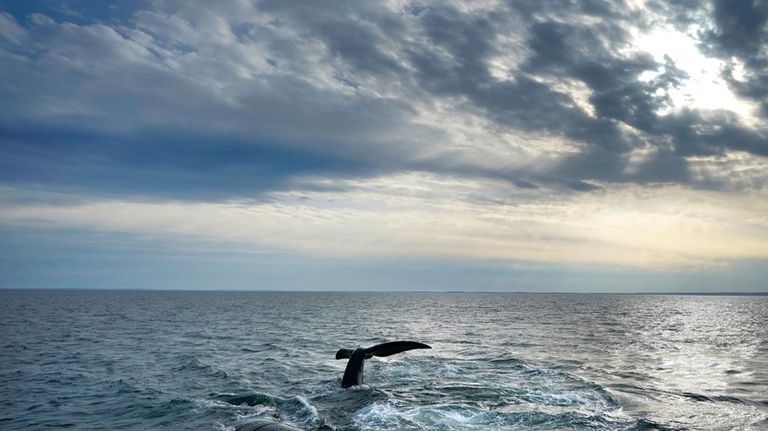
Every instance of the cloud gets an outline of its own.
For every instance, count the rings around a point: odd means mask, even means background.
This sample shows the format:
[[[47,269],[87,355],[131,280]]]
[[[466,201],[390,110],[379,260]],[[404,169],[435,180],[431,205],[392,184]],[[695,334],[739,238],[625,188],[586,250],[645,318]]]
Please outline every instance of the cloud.
[[[691,159],[739,153],[763,157],[768,150],[765,121],[751,122],[735,113],[679,107],[669,93],[689,79],[672,57],[662,62],[635,46],[637,34],[654,30],[662,20],[684,29],[698,22],[712,23],[699,39],[706,53],[726,59],[728,82],[740,98],[763,101],[763,7],[742,2],[716,3],[712,11],[686,4],[661,4],[658,8],[672,12],[665,21],[657,13],[621,3],[492,2],[479,4],[315,3],[242,1],[223,5],[176,2],[141,3],[131,10],[90,12],[78,4],[68,15],[40,6],[41,13],[3,13],[0,23],[4,43],[0,44],[1,148],[6,155],[3,181],[87,189],[100,193],[211,199],[219,189],[222,198],[259,196],[266,191],[290,188],[301,175],[377,176],[387,172],[427,172],[504,179],[517,186],[593,190],[596,183],[674,183],[707,188],[744,187],[751,182],[726,183],[729,174],[703,181],[693,172]],[[738,63],[745,71],[740,81],[733,71]]]
[[[654,7],[667,11],[671,22],[678,28],[695,31],[700,37],[700,46],[707,55],[720,59],[723,63],[723,75],[730,86],[739,97],[756,102],[761,108],[759,113],[763,119],[768,118],[768,106],[765,101],[768,95],[768,53],[764,48],[768,42],[768,7],[764,2],[747,0],[727,1],[716,0],[710,3],[691,2],[654,2]]]
[[[18,44],[23,39],[26,34],[25,29],[18,24],[12,15],[5,12],[0,12],[0,35],[8,41],[14,44]]]
[[[94,270],[92,255],[116,256],[162,271],[140,256],[147,248],[176,261],[173,272],[184,272],[179,262],[226,261],[212,279],[226,277],[227,267],[246,275],[251,264],[296,287],[291,266],[310,266],[309,278],[351,265],[346,278],[370,281],[397,265],[403,273],[492,274],[479,280],[502,290],[516,276],[559,283],[578,274],[562,268],[622,268],[620,274],[714,271],[725,268],[755,267],[749,286],[757,286],[767,257],[768,126],[765,6],[755,2],[497,0],[482,2],[235,1],[227,2],[154,1],[114,4],[72,0],[65,3],[28,1],[4,5],[0,15],[0,229],[30,254],[48,260],[44,244],[57,245],[51,256],[67,274],[67,262]],[[15,256],[14,245],[6,246],[7,262],[25,261],[29,266],[13,275],[31,281],[35,259]],[[73,241],[90,253],[81,260],[62,258]],[[340,278],[326,280],[326,287],[345,282]],[[437,284],[456,277],[442,275]]]
[[[67,205],[30,201],[26,191],[24,200],[6,199],[0,217],[3,224],[28,228],[88,229],[163,238],[185,238],[235,244],[254,249],[265,248],[337,258],[429,258],[611,265],[646,268],[678,268],[720,265],[743,259],[768,259],[768,224],[765,192],[735,195],[721,192],[700,191],[694,193],[675,185],[648,189],[631,185],[603,192],[575,194],[565,199],[559,193],[528,189],[510,190],[504,181],[411,174],[350,181],[333,189],[325,186],[328,180],[306,178],[315,184],[314,191],[289,191],[272,193],[267,201],[177,202],[95,200],[74,196]]]

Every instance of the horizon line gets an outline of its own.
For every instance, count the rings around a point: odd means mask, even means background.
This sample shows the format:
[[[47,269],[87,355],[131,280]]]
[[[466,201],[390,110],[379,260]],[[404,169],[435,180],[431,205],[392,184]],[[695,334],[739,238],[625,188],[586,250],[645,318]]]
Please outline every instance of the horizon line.
[[[504,291],[484,290],[331,290],[321,289],[317,290],[287,289],[178,289],[160,288],[156,289],[146,288],[100,288],[86,287],[82,288],[76,287],[4,287],[0,286],[0,291],[102,291],[147,292],[212,292],[231,293],[236,292],[277,293],[346,293],[353,294],[376,293],[452,293],[475,294],[545,294],[568,295],[588,294],[593,295],[665,295],[672,296],[676,295],[683,296],[768,296],[768,291],[710,291],[658,291],[609,292],[603,291],[539,291],[517,290]]]

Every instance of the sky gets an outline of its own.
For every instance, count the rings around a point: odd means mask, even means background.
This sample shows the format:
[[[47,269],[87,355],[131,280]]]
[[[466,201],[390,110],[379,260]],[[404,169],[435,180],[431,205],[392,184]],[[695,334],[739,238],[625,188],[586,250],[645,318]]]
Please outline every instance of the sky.
[[[0,288],[64,288],[400,291],[725,292],[768,291],[768,2],[760,0],[650,0],[312,1],[270,0],[192,1],[0,0]]]

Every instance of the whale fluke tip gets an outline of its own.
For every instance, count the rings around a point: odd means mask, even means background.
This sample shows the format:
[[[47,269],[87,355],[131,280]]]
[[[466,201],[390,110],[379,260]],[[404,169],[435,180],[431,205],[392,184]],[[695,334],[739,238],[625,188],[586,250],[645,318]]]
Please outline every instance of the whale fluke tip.
[[[431,349],[431,346],[422,343],[411,341],[397,341],[380,344],[366,349],[366,353],[374,356],[383,357],[388,356],[410,350],[417,349]]]
[[[354,352],[354,350],[350,349],[341,349],[337,351],[335,358],[337,360],[351,358],[351,357]]]

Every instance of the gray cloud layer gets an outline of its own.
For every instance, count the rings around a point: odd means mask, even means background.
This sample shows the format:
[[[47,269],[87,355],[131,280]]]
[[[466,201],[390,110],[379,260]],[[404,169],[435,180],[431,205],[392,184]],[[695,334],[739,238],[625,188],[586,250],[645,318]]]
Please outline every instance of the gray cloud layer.
[[[653,2],[644,11],[620,2],[512,1],[490,7],[449,3],[393,5],[380,2],[278,1],[222,3],[156,2],[123,17],[93,16],[88,20],[47,17],[51,14],[0,15],[0,147],[5,155],[0,163],[0,180],[6,183],[31,183],[123,194],[205,198],[257,195],[264,191],[300,187],[305,176],[353,177],[414,170],[505,179],[520,187],[542,186],[589,190],[596,184],[673,182],[701,187],[763,186],[763,182],[731,184],[728,164],[715,177],[701,178],[692,174],[690,158],[718,158],[734,151],[768,157],[768,66],[768,7],[764,1]],[[687,78],[671,57],[662,63],[633,47],[632,29],[642,31],[662,22],[687,30],[697,24],[703,51],[725,62],[724,77],[739,96],[763,105],[757,127],[727,111],[671,110],[669,93]],[[650,154],[628,170],[628,162],[637,151]],[[743,76],[735,76],[736,62],[744,68]]]

